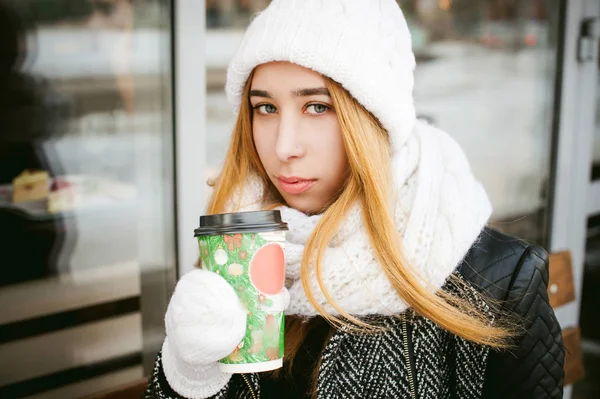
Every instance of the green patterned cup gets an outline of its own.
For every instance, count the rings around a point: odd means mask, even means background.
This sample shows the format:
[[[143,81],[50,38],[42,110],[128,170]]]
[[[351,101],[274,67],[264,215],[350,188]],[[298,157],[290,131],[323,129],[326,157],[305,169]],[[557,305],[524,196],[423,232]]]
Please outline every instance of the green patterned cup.
[[[247,312],[247,327],[245,336],[233,353],[219,362],[222,371],[232,373],[244,373],[268,371],[282,367],[284,351],[284,316],[286,293],[284,288],[285,272],[285,262],[284,249],[287,224],[281,221],[280,211],[259,211],[200,216],[200,227],[195,230],[195,235],[198,239],[202,264],[204,268],[220,275],[234,288]]]

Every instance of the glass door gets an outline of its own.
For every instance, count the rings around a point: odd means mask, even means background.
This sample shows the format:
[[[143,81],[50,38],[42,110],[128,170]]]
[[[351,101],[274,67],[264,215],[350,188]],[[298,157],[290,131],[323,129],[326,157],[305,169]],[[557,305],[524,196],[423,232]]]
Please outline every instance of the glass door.
[[[553,100],[558,32],[559,0],[506,1],[502,0],[452,1],[422,0],[398,0],[410,27],[417,62],[415,95],[417,112],[420,116],[448,131],[464,147],[475,173],[485,186],[494,206],[493,225],[500,229],[543,244],[547,242],[548,193],[552,139]],[[233,56],[252,13],[269,3],[263,0],[249,1],[208,1],[206,7],[207,30],[206,37],[207,96],[206,178],[211,179],[215,177],[223,160],[233,124],[232,116],[224,92],[225,73],[228,62]]]
[[[173,137],[171,99],[171,6],[167,0],[0,0],[0,127],[0,228],[3,232],[0,249],[0,360],[7,366],[0,369],[0,398],[77,398],[134,381],[144,376],[142,361],[145,353],[156,354],[163,336],[162,319],[175,273]]]
[[[455,138],[465,151],[475,174],[485,187],[493,205],[492,226],[501,230],[546,245],[546,228],[549,215],[548,192],[552,138],[553,101],[559,10],[559,0],[503,1],[459,1],[401,0],[400,4],[405,11],[413,39],[413,46],[417,61],[415,85],[416,110],[419,116],[442,128]]]
[[[591,181],[589,193],[589,211],[587,223],[583,275],[580,315],[580,323],[582,339],[582,351],[586,375],[584,380],[575,385],[573,399],[594,398],[600,396],[600,382],[594,376],[600,375],[600,322],[597,317],[600,306],[600,262],[600,54],[598,60],[598,72],[595,105],[596,111],[595,116],[592,161]],[[600,27],[600,11],[599,9],[598,23]]]

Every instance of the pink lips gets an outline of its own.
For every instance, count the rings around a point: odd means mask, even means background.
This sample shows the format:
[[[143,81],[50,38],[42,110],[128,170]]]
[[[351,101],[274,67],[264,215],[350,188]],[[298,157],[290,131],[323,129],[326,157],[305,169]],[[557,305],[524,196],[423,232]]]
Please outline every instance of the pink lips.
[[[279,185],[282,190],[289,194],[298,194],[302,193],[306,191],[314,184],[316,180],[312,180],[304,179],[297,177],[293,176],[289,177],[280,176],[278,177]]]

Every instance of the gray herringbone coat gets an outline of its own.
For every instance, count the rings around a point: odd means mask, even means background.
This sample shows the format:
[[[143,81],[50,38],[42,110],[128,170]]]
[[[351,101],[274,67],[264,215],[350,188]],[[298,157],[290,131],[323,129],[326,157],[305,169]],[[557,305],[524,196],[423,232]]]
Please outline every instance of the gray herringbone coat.
[[[524,332],[515,338],[515,347],[509,351],[496,351],[464,340],[440,328],[429,320],[407,311],[402,317],[373,317],[388,328],[387,332],[374,335],[356,334],[343,330],[336,330],[325,346],[317,381],[317,399],[379,398],[411,398],[415,399],[476,398],[562,398],[564,352],[559,325],[549,304],[546,292],[547,278],[547,256],[542,249],[488,229],[469,253],[455,273],[466,282],[469,288],[460,290],[462,295],[495,320],[485,298],[492,298],[502,304],[505,309],[517,314],[523,322]],[[259,399],[261,392],[261,376],[257,374],[233,375],[229,383],[214,399]],[[146,395],[146,399],[180,399],[179,395],[172,391],[165,379],[159,353]],[[286,398],[286,393],[281,391],[281,398]]]

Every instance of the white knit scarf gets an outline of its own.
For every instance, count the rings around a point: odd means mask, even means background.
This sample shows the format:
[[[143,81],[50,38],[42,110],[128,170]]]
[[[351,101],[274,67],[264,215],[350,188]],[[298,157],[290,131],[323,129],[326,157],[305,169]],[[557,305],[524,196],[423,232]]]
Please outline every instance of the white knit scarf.
[[[444,132],[418,120],[410,137],[393,157],[395,203],[395,223],[402,240],[402,250],[416,275],[427,289],[433,292],[439,289],[454,270],[478,237],[491,214],[491,205],[483,188],[472,174],[464,153],[453,139]],[[374,254],[363,221],[360,203],[354,205],[322,258],[322,277],[327,291],[341,308],[353,315],[379,314],[384,315],[398,314],[407,309],[407,305],[390,284]],[[286,283],[291,299],[287,314],[314,316],[318,313],[307,299],[300,277],[300,266],[306,242],[321,216],[308,216],[290,207],[280,207],[282,218],[289,226],[286,245]],[[252,178],[229,204],[229,211],[242,211],[259,210],[264,187],[257,178]],[[328,302],[320,289],[313,267],[310,282],[310,288],[318,303],[333,315],[338,314]]]

